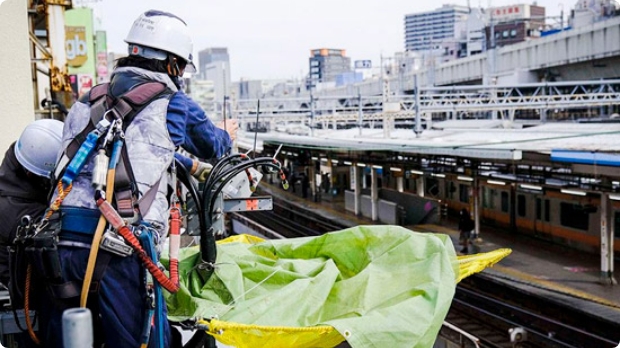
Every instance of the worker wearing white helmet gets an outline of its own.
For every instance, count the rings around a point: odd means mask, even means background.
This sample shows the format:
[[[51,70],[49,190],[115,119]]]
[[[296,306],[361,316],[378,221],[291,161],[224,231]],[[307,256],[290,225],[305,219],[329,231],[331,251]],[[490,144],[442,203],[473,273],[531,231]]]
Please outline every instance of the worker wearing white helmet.
[[[47,198],[50,190],[51,176],[61,145],[63,123],[57,120],[43,119],[30,123],[23,131],[19,139],[10,146],[0,166],[0,221],[3,221],[0,225],[0,282],[8,285],[9,275],[7,246],[13,242],[20,218],[26,214],[37,218],[48,206]]]
[[[135,21],[125,40],[128,44],[128,54],[131,56],[139,56],[150,59],[154,59],[168,62],[168,67],[169,75],[176,76],[182,75],[184,71],[191,73],[196,71],[193,61],[193,45],[188,27],[182,19],[170,13],[152,10],[144,13]]]
[[[232,142],[229,132],[234,133],[236,127],[229,123],[226,131],[215,126],[200,107],[181,90],[180,77],[187,71],[194,70],[192,56],[193,46],[186,23],[174,14],[152,10],[139,15],[126,37],[129,55],[118,60],[108,85],[98,85],[73,105],[65,121],[63,154],[56,170],[59,176],[76,139],[86,139],[89,121],[99,111],[103,99],[117,101],[130,95],[141,95],[146,99],[134,104],[142,106],[131,117],[123,118],[121,138],[126,152],[121,161],[129,182],[114,187],[132,190],[127,195],[114,189],[115,209],[119,214],[125,213],[133,228],[142,231],[141,236],[154,235],[153,243],[166,237],[170,209],[170,169],[176,157],[189,172],[199,179],[210,168],[209,164],[178,155],[175,150],[182,148],[203,161],[221,157],[231,150]],[[89,293],[87,305],[98,320],[95,324],[95,346],[103,344],[107,347],[170,346],[170,329],[167,325],[165,306],[157,305],[155,317],[160,324],[150,334],[152,309],[144,276],[145,268],[135,253],[127,255],[109,253],[106,249],[95,258],[89,258],[94,237],[98,234],[100,213],[95,200],[95,154],[85,160],[88,164],[78,169],[75,176],[71,177],[71,192],[63,198],[60,208],[62,226],[59,234],[58,251],[63,284],[76,284],[83,285],[94,259],[99,266],[101,257],[108,255],[104,272],[91,271],[93,282],[98,281],[97,291]],[[52,308],[40,310],[42,339],[47,347],[63,347],[61,333],[62,311]],[[158,94],[142,93],[143,89],[158,84],[152,82],[159,82],[161,90]],[[53,197],[60,196],[57,189]],[[81,148],[85,142],[74,147]],[[115,179],[119,178],[118,168]]]

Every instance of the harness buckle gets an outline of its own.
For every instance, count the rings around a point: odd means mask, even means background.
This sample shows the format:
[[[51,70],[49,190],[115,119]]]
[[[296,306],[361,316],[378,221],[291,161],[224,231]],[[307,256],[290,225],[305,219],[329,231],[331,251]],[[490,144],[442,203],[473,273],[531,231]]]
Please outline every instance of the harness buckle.
[[[123,237],[119,235],[115,232],[108,229],[104,234],[101,241],[100,248],[118,256],[125,257],[130,256],[133,252],[132,247],[126,243]]]

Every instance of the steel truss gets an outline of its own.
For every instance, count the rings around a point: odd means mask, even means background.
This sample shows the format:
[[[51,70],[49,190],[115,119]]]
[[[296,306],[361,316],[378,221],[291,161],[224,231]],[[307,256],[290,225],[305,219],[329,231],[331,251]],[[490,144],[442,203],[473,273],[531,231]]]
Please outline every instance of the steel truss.
[[[524,84],[513,86],[486,85],[438,87],[419,87],[419,113],[422,118],[437,120],[443,120],[467,118],[499,119],[513,121],[523,118],[532,119],[532,114],[537,115],[538,121],[546,122],[546,111],[588,110],[593,108],[612,107],[620,103],[620,80],[599,80]],[[415,95],[370,96],[352,95],[320,97],[294,98],[279,98],[260,99],[260,115],[259,122],[296,122],[314,126],[318,123],[337,123],[359,124],[372,121],[410,120],[416,117],[416,100]],[[256,122],[257,100],[242,100],[237,102],[235,113],[241,122]]]

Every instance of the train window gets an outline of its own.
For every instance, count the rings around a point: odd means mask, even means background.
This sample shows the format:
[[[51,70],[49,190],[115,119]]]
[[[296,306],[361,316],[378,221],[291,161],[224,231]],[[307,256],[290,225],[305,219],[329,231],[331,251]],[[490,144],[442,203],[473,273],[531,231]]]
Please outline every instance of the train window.
[[[540,198],[536,198],[536,203],[535,207],[536,217],[537,220],[542,220],[542,201]]]
[[[524,195],[518,195],[517,198],[517,212],[518,216],[523,217],[527,216],[526,215],[526,200]]]
[[[440,194],[439,187],[439,182],[437,179],[429,178],[425,178],[426,182],[426,194],[427,194],[433,197],[434,197]]]
[[[460,202],[467,203],[469,202],[469,186],[467,185],[460,184],[459,187],[459,198]]]
[[[614,215],[614,237],[616,238],[620,238],[620,212],[615,212]]]
[[[589,216],[588,212],[584,211],[584,207],[581,205],[570,203],[564,203],[564,202],[560,204],[560,223],[564,226],[587,231],[589,228]]]
[[[417,191],[417,186],[416,181],[417,180],[408,178],[406,179],[405,180],[405,189],[406,191],[415,192]]]
[[[493,197],[497,194],[495,189],[487,188],[489,187],[484,187],[483,190],[483,207],[485,208],[494,209],[495,207]]]
[[[509,197],[508,193],[503,191],[502,193],[501,191],[501,210],[506,213],[509,212]]]
[[[454,182],[448,181],[445,182],[446,197],[449,199],[454,199],[454,193],[456,192],[456,188]]]
[[[546,199],[544,203],[544,220],[547,222],[551,221],[550,220],[550,200]]]

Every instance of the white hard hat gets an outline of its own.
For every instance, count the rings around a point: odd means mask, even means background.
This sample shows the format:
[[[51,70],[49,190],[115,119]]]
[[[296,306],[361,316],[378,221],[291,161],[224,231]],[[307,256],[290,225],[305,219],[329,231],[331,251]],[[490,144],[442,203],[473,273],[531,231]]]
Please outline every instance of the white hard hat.
[[[62,141],[63,124],[61,121],[50,119],[42,119],[30,123],[23,131],[15,145],[15,155],[20,164],[27,170],[39,176],[50,178],[56,163],[57,156],[60,150]]]
[[[154,10],[150,10],[138,16],[124,41],[129,44],[128,50],[129,55],[136,55],[151,59],[164,60],[167,58],[167,53],[171,53],[185,60],[187,63],[186,71],[191,73],[196,71],[193,61],[193,45],[188,27],[182,19],[173,14],[166,12]]]

